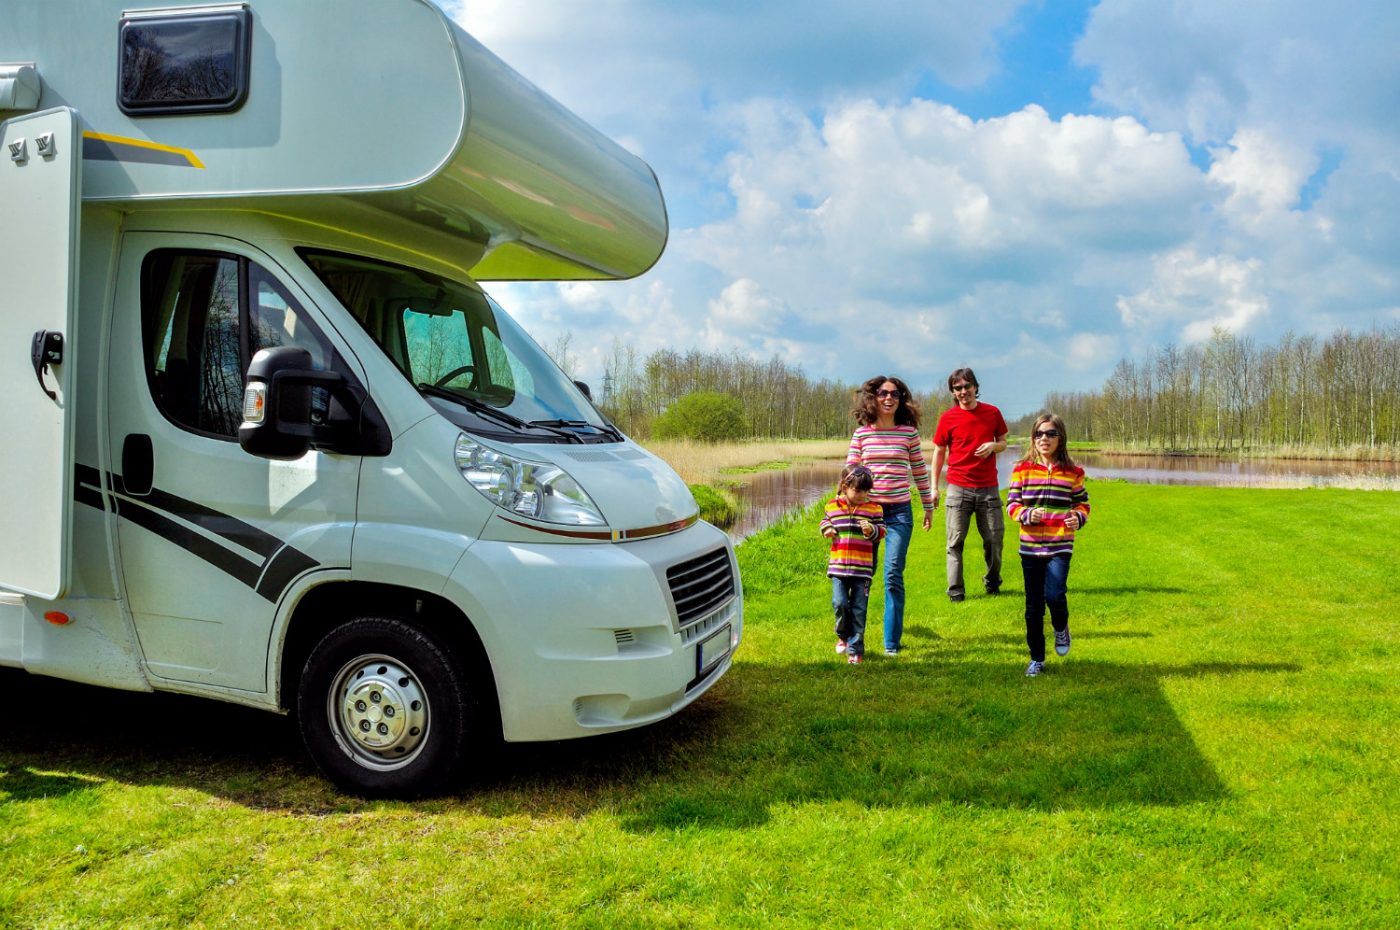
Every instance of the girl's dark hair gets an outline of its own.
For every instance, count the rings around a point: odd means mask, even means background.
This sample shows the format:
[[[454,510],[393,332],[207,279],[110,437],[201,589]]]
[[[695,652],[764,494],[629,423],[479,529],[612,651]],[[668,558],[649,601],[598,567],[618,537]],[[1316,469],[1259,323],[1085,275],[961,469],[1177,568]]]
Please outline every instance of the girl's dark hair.
[[[1056,464],[1063,469],[1072,470],[1078,468],[1068,452],[1068,437],[1064,422],[1059,415],[1049,412],[1041,412],[1036,418],[1031,428],[1030,435],[1027,446],[1027,451],[1021,458],[1021,462],[1035,462],[1039,460],[1034,441],[1034,433],[1044,425],[1048,425],[1059,432],[1059,442],[1054,458]]]
[[[948,384],[951,394],[951,389],[954,384],[960,381],[972,384],[974,389],[974,397],[980,397],[980,385],[972,369],[968,367],[962,367],[954,370],[948,377]]]
[[[871,426],[878,420],[878,410],[876,392],[884,383],[889,382],[894,384],[901,393],[901,403],[894,415],[896,425],[907,425],[919,429],[921,416],[919,408],[906,384],[899,378],[879,375],[864,382],[854,396],[852,415],[860,426]]]
[[[873,489],[874,483],[874,475],[867,466],[856,464],[848,464],[842,469],[838,483],[838,493],[848,488],[859,491],[869,491]]]

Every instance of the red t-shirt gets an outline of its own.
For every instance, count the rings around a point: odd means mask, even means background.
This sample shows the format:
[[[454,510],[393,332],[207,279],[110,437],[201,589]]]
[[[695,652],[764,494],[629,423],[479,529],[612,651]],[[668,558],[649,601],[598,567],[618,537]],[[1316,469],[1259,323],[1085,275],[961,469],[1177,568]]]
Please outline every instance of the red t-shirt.
[[[980,401],[975,408],[969,411],[956,406],[942,412],[932,439],[936,446],[949,447],[947,483],[967,488],[981,488],[996,487],[998,482],[995,454],[980,460],[974,453],[977,447],[1008,433],[1008,428],[998,407]]]

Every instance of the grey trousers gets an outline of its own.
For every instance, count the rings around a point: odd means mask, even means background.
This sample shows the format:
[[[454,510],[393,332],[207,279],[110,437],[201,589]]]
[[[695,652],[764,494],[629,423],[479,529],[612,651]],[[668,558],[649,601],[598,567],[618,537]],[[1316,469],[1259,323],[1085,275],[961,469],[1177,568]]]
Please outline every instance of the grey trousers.
[[[966,488],[955,485],[947,485],[945,501],[947,544],[947,594],[953,598],[960,598],[965,594],[964,583],[963,550],[968,530],[974,516],[982,542],[986,572],[981,581],[989,592],[999,590],[1002,583],[1002,551],[1004,531],[1004,512],[998,488]]]

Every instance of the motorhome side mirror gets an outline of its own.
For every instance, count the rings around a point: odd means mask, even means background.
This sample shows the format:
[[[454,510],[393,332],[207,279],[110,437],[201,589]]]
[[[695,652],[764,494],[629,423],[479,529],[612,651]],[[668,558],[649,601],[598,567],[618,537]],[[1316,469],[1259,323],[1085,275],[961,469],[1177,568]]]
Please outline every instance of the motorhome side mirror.
[[[317,387],[336,388],[344,385],[344,378],[339,374],[314,369],[309,351],[295,347],[277,347],[258,350],[250,363],[244,392],[243,419],[239,429],[239,441],[242,448],[251,454],[271,459],[295,459],[304,455],[311,446],[317,428],[312,421],[312,390]]]
[[[591,403],[592,400],[591,390],[588,384],[580,380],[574,380],[573,383]]]

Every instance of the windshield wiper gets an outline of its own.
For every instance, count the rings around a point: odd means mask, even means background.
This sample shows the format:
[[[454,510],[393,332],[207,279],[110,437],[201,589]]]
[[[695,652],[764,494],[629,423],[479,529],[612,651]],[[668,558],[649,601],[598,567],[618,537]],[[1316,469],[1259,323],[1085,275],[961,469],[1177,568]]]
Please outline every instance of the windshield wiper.
[[[547,420],[535,420],[529,421],[530,425],[535,426],[569,429],[589,429],[611,437],[616,441],[623,441],[622,435],[618,429],[609,423],[599,424],[583,420],[549,419]]]
[[[475,412],[521,430],[541,429],[574,442],[583,442],[582,438],[571,432],[558,428],[552,421],[526,421],[494,406],[478,398],[436,385],[421,383],[416,386],[421,392],[460,403]]]

